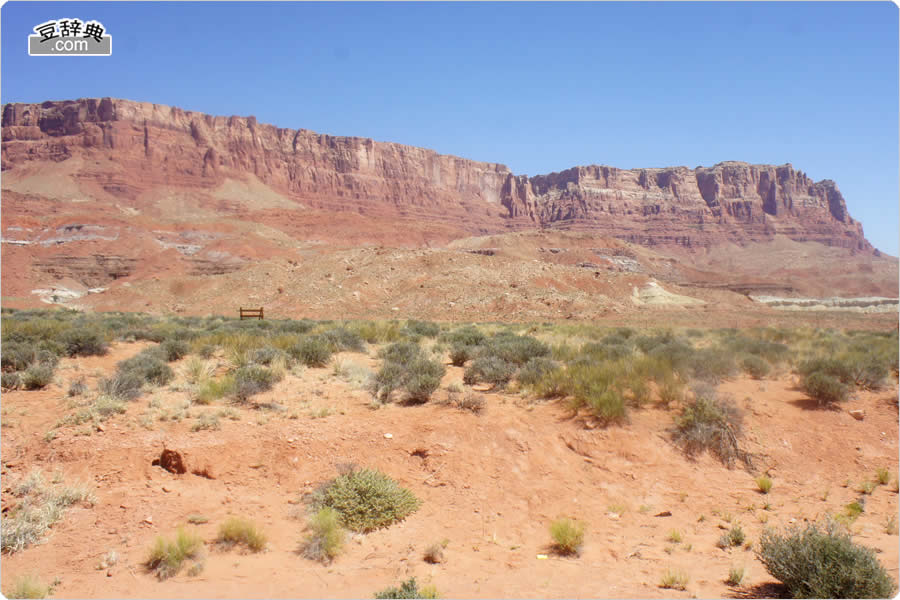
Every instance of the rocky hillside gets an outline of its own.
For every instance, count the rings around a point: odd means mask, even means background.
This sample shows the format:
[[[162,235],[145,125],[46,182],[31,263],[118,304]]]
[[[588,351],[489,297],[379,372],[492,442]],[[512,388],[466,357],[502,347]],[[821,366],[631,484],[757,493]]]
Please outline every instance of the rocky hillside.
[[[335,240],[385,242],[382,224],[389,220],[394,244],[415,245],[441,243],[463,236],[542,227],[589,231],[649,246],[705,248],[724,242],[764,242],[779,234],[797,241],[809,241],[871,253],[860,224],[850,217],[844,198],[833,181],[814,182],[790,165],[776,166],[726,162],[711,167],[626,170],[603,166],[576,167],[559,173],[531,177],[514,174],[503,164],[476,162],[420,148],[353,137],[337,137],[258,123],[254,117],[216,117],[160,105],[105,98],[4,106],[2,120],[2,160],[4,196],[49,198],[58,201],[96,201],[123,215],[155,213],[176,221],[179,217],[161,208],[165,205],[217,215],[248,216],[297,238],[328,235],[323,215],[339,213],[350,219],[356,240],[346,238],[347,227],[333,230]],[[393,225],[403,221],[402,236]]]

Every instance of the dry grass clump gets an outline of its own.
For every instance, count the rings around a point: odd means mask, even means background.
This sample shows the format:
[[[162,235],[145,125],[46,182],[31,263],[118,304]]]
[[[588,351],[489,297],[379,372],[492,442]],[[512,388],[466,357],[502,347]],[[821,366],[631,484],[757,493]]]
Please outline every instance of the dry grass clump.
[[[438,598],[438,592],[434,585],[430,585],[419,588],[415,576],[401,583],[399,587],[393,586],[375,593],[374,598],[378,600],[399,599],[403,600],[410,599],[434,599]]]
[[[68,507],[79,502],[94,502],[94,496],[84,485],[47,484],[40,470],[34,470],[17,486],[13,489],[13,495],[19,498],[20,502],[8,513],[3,515],[0,530],[0,548],[3,552],[10,553],[18,552],[38,542],[52,525],[60,520]]]
[[[186,560],[199,558],[203,545],[201,538],[197,534],[178,528],[174,541],[169,541],[158,535],[144,563],[147,568],[156,574],[159,579],[165,579],[178,573]]]
[[[42,599],[47,597],[52,591],[52,585],[45,585],[35,576],[31,574],[26,574],[15,579],[11,587],[4,590],[4,595],[10,599]]]
[[[428,546],[425,550],[423,557],[426,563],[437,564],[444,562],[445,558],[444,555],[444,551],[450,540],[444,539],[443,541],[434,543]]]
[[[726,584],[733,586],[740,586],[744,578],[745,574],[745,569],[742,565],[741,567],[730,567],[728,578],[726,580]]]
[[[724,463],[730,467],[738,460],[749,466],[751,456],[740,448],[738,438],[741,434],[742,415],[732,400],[719,397],[714,388],[704,385],[700,385],[695,388],[695,400],[684,408],[682,414],[676,418],[673,436],[676,443],[680,445],[689,456],[708,450],[714,454]]]
[[[757,486],[760,492],[764,494],[768,494],[772,487],[772,479],[765,475],[762,475],[756,479]]]
[[[584,541],[585,527],[583,523],[573,519],[565,518],[555,520],[551,523],[550,530],[551,536],[554,541],[554,550],[561,555],[575,555],[579,554]]]
[[[260,552],[265,548],[267,540],[265,533],[254,523],[246,519],[238,517],[231,517],[220,525],[216,542],[227,546],[242,545],[252,552]]]
[[[671,589],[684,590],[689,580],[688,575],[683,571],[679,570],[667,569],[660,581],[659,587],[666,589]]]
[[[303,544],[302,552],[305,557],[326,563],[330,563],[340,552],[344,543],[346,532],[340,524],[340,514],[331,507],[323,507],[310,518],[308,527],[310,531]]]

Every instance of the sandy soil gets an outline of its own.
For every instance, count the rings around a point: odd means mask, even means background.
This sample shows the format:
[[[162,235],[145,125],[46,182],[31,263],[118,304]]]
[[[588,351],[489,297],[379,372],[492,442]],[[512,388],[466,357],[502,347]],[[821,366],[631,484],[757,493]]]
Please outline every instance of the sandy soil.
[[[765,526],[785,527],[836,512],[859,495],[855,488],[882,466],[897,472],[898,434],[897,389],[860,393],[837,411],[816,410],[785,373],[764,382],[738,378],[720,385],[745,409],[745,447],[756,455],[757,469],[770,472],[774,485],[769,496],[758,492],[751,472],[728,469],[707,455],[690,462],[667,439],[673,411],[652,407],[633,411],[630,424],[604,429],[573,415],[558,402],[532,403],[519,396],[481,391],[487,406],[480,415],[441,404],[447,384],[461,379],[462,369],[451,367],[433,402],[420,406],[387,405],[375,411],[368,393],[336,378],[330,369],[304,369],[256,399],[281,404],[283,411],[233,407],[238,420],[223,418],[220,430],[190,431],[198,415],[224,406],[189,407],[189,418],[173,421],[187,398],[181,381],[145,396],[96,431],[84,425],[61,427],[51,442],[44,436],[73,406],[65,394],[69,381],[85,375],[89,384],[147,344],[116,344],[106,357],[62,361],[57,383],[42,391],[4,393],[2,441],[3,507],[11,503],[10,489],[35,466],[93,486],[97,503],[71,508],[41,544],[3,558],[2,585],[25,573],[36,573],[46,582],[61,578],[53,597],[127,598],[148,597],[364,597],[410,576],[436,585],[443,597],[754,597],[779,591],[751,549],[720,550],[715,544],[730,520],[739,523],[754,544]],[[301,495],[329,479],[346,463],[380,468],[424,500],[421,509],[399,525],[350,539],[344,552],[328,567],[297,554],[306,527]],[[180,575],[160,582],[141,565],[156,535],[172,536],[191,514],[204,514],[210,522],[195,527],[207,544],[205,568],[199,576]],[[898,495],[880,485],[868,499],[866,510],[853,525],[857,541],[874,548],[893,577],[898,575],[898,536],[885,534],[885,521],[898,511]],[[256,555],[214,549],[217,526],[229,515],[247,516],[262,525],[270,537],[267,551]],[[586,544],[579,558],[562,558],[548,552],[550,521],[568,515],[587,522]],[[151,464],[164,447],[184,453],[189,469],[206,467],[214,478],[171,474]],[[657,587],[667,568],[683,569],[690,577],[686,592]],[[444,562],[433,566],[422,559],[426,546],[448,539]],[[731,565],[748,569],[742,589],[724,584]],[[340,359],[373,368],[377,361],[363,354],[343,354]],[[108,571],[96,569],[103,555],[114,549],[120,561]],[[666,541],[673,528],[682,532],[682,544]],[[866,418],[857,422],[846,410],[864,409]]]

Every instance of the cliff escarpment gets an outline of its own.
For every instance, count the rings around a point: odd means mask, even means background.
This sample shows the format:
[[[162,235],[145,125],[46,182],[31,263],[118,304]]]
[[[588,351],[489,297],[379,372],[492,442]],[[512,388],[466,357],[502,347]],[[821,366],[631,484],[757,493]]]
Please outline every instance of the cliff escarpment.
[[[506,166],[438,154],[432,150],[353,137],[338,137],[258,123],[254,117],[217,117],[160,105],[105,98],[3,106],[2,123],[2,163],[4,192],[76,201],[85,198],[145,214],[177,209],[179,200],[209,214],[257,218],[294,236],[305,234],[291,229],[292,222],[309,217],[309,211],[350,214],[379,222],[402,223],[407,232],[433,229],[437,242],[468,235],[541,228],[589,231],[643,245],[703,248],[726,242],[760,242],[780,234],[797,241],[809,241],[866,252],[873,251],[859,224],[850,217],[844,198],[833,181],[814,181],[790,165],[777,166],[724,162],[711,167],[627,169],[590,165],[539,176],[514,175]],[[429,239],[410,234],[410,244]],[[64,190],[63,175],[73,188]]]

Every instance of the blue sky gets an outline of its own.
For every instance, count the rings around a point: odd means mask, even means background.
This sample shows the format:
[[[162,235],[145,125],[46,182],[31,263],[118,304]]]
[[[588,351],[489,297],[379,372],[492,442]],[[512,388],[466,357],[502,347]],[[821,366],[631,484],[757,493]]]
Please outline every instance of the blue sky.
[[[793,165],[815,179],[835,179],[870,241],[889,254],[898,254],[898,7],[890,2],[608,3],[171,3],[9,2],[2,7],[0,94],[3,102],[109,96],[160,103],[218,115],[254,115],[262,122],[338,135],[353,135],[431,148],[443,153],[506,164],[516,173],[534,175],[596,162],[624,168],[710,165],[724,160]],[[27,56],[25,40],[35,24],[61,17],[101,20],[113,38],[112,57],[43,58]]]

